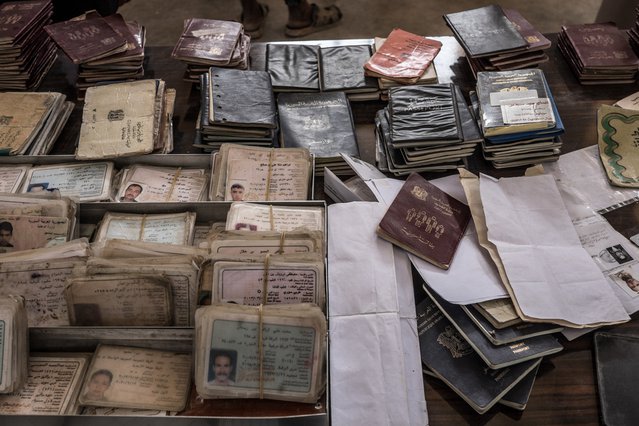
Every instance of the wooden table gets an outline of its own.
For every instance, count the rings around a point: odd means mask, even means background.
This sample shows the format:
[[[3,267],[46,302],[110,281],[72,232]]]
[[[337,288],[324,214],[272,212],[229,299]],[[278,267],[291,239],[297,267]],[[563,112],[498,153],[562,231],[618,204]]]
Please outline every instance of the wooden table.
[[[430,425],[489,424],[493,425],[516,424],[526,425],[553,424],[599,424],[599,414],[592,346],[592,333],[571,342],[563,341],[566,350],[543,360],[528,406],[523,412],[497,405],[484,415],[479,415],[444,384],[428,376],[425,380]],[[583,86],[578,83],[556,46],[556,35],[549,35],[554,45],[549,51],[550,61],[541,66],[547,78],[566,131],[563,137],[563,153],[597,144],[596,110],[600,104],[610,104],[638,90],[639,85],[617,85]],[[200,150],[191,146],[195,136],[195,123],[199,107],[199,91],[181,79],[186,66],[170,57],[171,47],[148,47],[147,51],[146,78],[163,78],[169,87],[178,89],[174,117],[175,153],[200,153]],[[465,93],[473,88],[474,82],[461,50],[452,37],[441,37],[448,48],[445,55],[439,55],[436,64],[441,83],[451,81],[461,86]],[[362,158],[374,163],[373,132],[373,119],[375,111],[383,106],[382,101],[353,104]],[[75,68],[62,54],[40,89],[61,91],[73,97],[74,90]],[[82,103],[78,103],[65,129],[52,154],[73,154],[80,128]],[[479,154],[475,154],[470,163],[471,170],[484,172],[494,176],[513,176],[523,174],[524,168],[497,170],[490,168]],[[612,329],[619,332],[639,334],[639,321],[635,320]],[[321,199],[323,197],[321,184],[317,184]]]

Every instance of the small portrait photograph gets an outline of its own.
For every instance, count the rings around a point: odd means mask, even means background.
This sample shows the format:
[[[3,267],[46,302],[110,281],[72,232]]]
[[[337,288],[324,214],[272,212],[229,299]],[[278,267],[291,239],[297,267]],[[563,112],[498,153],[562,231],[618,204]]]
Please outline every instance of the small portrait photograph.
[[[225,197],[227,201],[243,201],[247,199],[247,191],[246,184],[242,182],[236,181],[232,182],[227,191],[229,191]]]
[[[108,391],[113,381],[113,373],[107,369],[99,369],[94,371],[90,374],[89,379],[86,383],[82,396],[85,401],[104,401],[108,400]]]
[[[599,256],[601,260],[607,263],[621,265],[634,260],[632,256],[628,252],[620,243],[614,246],[608,247],[600,252]]]
[[[636,297],[639,296],[639,268],[636,268],[636,264],[634,268],[627,268],[620,271],[614,273],[610,275],[610,278],[627,294],[632,297]]]
[[[142,184],[137,183],[129,183],[126,188],[123,194],[119,197],[119,202],[138,202],[137,197],[144,191]]]
[[[237,360],[237,351],[233,350],[212,348],[210,352],[208,374],[208,384],[212,385],[231,386],[235,384],[235,377],[236,373],[235,368]]]
[[[14,228],[11,222],[7,221],[0,221],[0,248],[14,248],[13,241],[13,236]]]

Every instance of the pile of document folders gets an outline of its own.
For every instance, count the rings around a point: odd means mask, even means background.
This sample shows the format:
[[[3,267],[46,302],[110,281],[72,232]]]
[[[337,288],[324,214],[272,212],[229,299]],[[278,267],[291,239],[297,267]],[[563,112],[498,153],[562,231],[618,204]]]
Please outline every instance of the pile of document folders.
[[[77,203],[55,190],[33,195],[2,195],[0,292],[14,297],[0,300],[3,361],[0,411],[4,414],[104,414],[106,409],[124,416],[134,410],[160,411],[165,414],[189,413],[198,398],[255,398],[301,402],[313,405],[323,397],[326,385],[327,324],[326,320],[325,235],[325,209],[323,203],[255,204],[247,202],[218,205],[214,211],[189,204],[177,213],[152,213],[136,210],[138,205],[116,212],[94,203],[101,213],[98,223],[77,223]],[[78,353],[33,354],[28,359],[27,322],[29,327],[111,327],[116,335],[133,327],[142,332],[165,328],[195,328],[194,351],[121,344],[100,344],[92,354]],[[42,383],[53,380],[69,397],[43,404],[48,391]],[[136,167],[126,175],[136,176]]]

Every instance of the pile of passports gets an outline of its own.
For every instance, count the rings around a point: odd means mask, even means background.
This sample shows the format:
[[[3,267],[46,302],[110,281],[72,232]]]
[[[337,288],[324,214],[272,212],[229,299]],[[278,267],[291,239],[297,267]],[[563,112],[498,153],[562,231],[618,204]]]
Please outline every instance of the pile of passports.
[[[518,321],[512,325],[496,324],[489,322],[490,315],[483,314],[472,305],[457,305],[447,302],[424,283],[427,296],[417,307],[418,328],[422,360],[427,373],[442,380],[479,413],[485,412],[498,402],[521,410],[525,408],[542,357],[556,353],[564,349],[553,335],[563,329],[553,324],[535,324]]]
[[[565,130],[543,72],[537,68],[519,70],[478,72],[477,77],[477,87],[476,96],[472,93],[473,107],[484,136],[482,144],[484,158],[496,168],[516,167],[548,161],[555,161],[559,156],[562,143],[560,136]]]
[[[43,155],[49,153],[58,137],[62,131],[74,107],[74,103],[66,100],[66,96],[58,92],[5,92],[0,94],[0,115],[2,119],[0,126],[0,153],[7,155]]]
[[[145,28],[137,22],[128,22],[119,14],[115,14],[105,17],[100,16],[97,12],[93,11],[70,20],[49,25],[44,28],[70,59],[79,66],[77,85],[79,98],[82,98],[87,88],[99,84],[128,81],[143,78],[144,74],[143,64],[144,60]]]
[[[259,54],[264,55],[264,63],[262,68],[268,72],[271,79],[274,92],[344,92],[351,101],[379,99],[379,88],[375,78],[366,76],[362,67],[372,54],[372,46],[367,44],[341,45],[321,45],[268,43]],[[251,69],[260,69],[260,61],[258,60],[251,64]],[[252,57],[259,56],[256,52]]]
[[[223,143],[228,142],[244,145],[266,147],[275,146],[278,126],[277,111],[269,74],[263,71],[253,71],[211,67],[208,71],[200,76],[201,88],[201,107],[196,136],[195,146],[207,151],[218,150]]]
[[[473,153],[477,145],[481,140],[481,135],[471,115],[460,89],[451,83],[439,85],[423,85],[396,87],[389,89],[389,102],[386,108],[377,112],[376,119],[376,131],[378,150],[388,161],[380,167],[398,175],[402,175],[414,172],[454,169],[463,163],[464,159]]]
[[[187,68],[183,79],[199,84],[200,75],[207,73],[209,68],[213,66],[217,67],[247,69],[249,61],[250,37],[245,33],[241,23],[231,21],[197,18],[189,18],[184,21],[184,29],[173,50],[171,56],[176,59],[186,63]]]
[[[44,26],[50,22],[53,11],[53,6],[50,0],[40,1],[5,2],[0,5],[0,90],[33,90],[37,88],[57,57],[57,48],[51,39],[44,30]]]
[[[29,348],[27,318],[23,297],[4,294],[0,296],[0,394],[10,393],[19,390],[23,385],[27,378],[27,361]]]
[[[346,94],[340,91],[320,93],[278,93],[277,101],[280,124],[280,146],[287,148],[306,148],[315,158],[315,176],[323,175],[325,166],[336,174],[349,174],[353,173],[341,155],[342,153],[359,158],[359,150],[357,142],[351,108]]]
[[[509,70],[534,67],[550,59],[544,51],[551,47],[551,42],[535,29],[518,11],[510,9],[503,9],[497,5],[491,5],[473,9],[444,15],[444,19],[463,48],[473,73],[481,71],[488,71]]]
[[[585,24],[563,26],[559,36],[559,47],[569,65],[581,84],[587,85],[598,84],[619,84],[636,82],[639,60],[629,41],[627,32],[620,29],[612,22]],[[630,33],[632,41],[632,30]]]

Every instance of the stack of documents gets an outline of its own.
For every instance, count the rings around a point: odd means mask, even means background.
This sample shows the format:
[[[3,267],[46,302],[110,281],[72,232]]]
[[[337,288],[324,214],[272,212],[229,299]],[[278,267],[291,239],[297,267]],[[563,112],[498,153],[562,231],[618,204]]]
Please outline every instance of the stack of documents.
[[[250,46],[250,37],[244,31],[242,24],[238,22],[196,18],[189,18],[184,20],[184,29],[170,56],[187,64],[187,69],[184,76],[185,80],[198,83],[200,75],[208,72],[210,66],[230,68],[248,69],[248,57]]]
[[[55,92],[38,93],[34,92],[2,92],[0,96],[0,114],[3,118],[0,124],[0,154],[7,155],[43,155],[49,153],[65,125],[74,107],[73,103],[66,100],[66,96],[61,93]]]
[[[229,142],[245,145],[268,147],[275,146],[278,124],[276,105],[269,74],[264,71],[248,71],[211,67],[208,73],[200,75],[201,89],[201,108],[195,146],[208,151],[218,149],[222,143]]]
[[[413,172],[452,170],[460,166],[465,158],[472,155],[482,138],[476,123],[472,118],[460,89],[451,83],[441,85],[429,85],[396,87],[389,89],[389,103],[387,107],[376,114],[376,134],[379,157],[385,159],[385,163],[381,161],[380,169],[389,171],[396,175],[404,175]]]
[[[475,113],[485,139],[482,145],[484,157],[496,168],[515,167],[557,160],[562,143],[559,136],[565,131],[551,92],[543,72],[538,69],[522,69],[510,71],[502,71],[478,72],[476,97],[471,96]]]
[[[0,28],[0,90],[35,90],[39,85],[57,58],[57,49],[55,44],[44,30],[44,26],[52,21],[53,7],[51,0],[25,2],[21,1],[3,2],[0,6],[0,16],[2,16],[2,24]]]
[[[92,11],[67,21],[59,22],[46,26],[45,30],[70,59],[79,66],[78,78],[76,85],[78,89],[78,98],[82,99],[87,88],[100,83],[129,81],[142,78],[144,74],[143,66],[144,58],[145,32],[144,27],[136,22],[128,22],[119,14],[115,14],[105,17],[100,16],[97,12]]]

